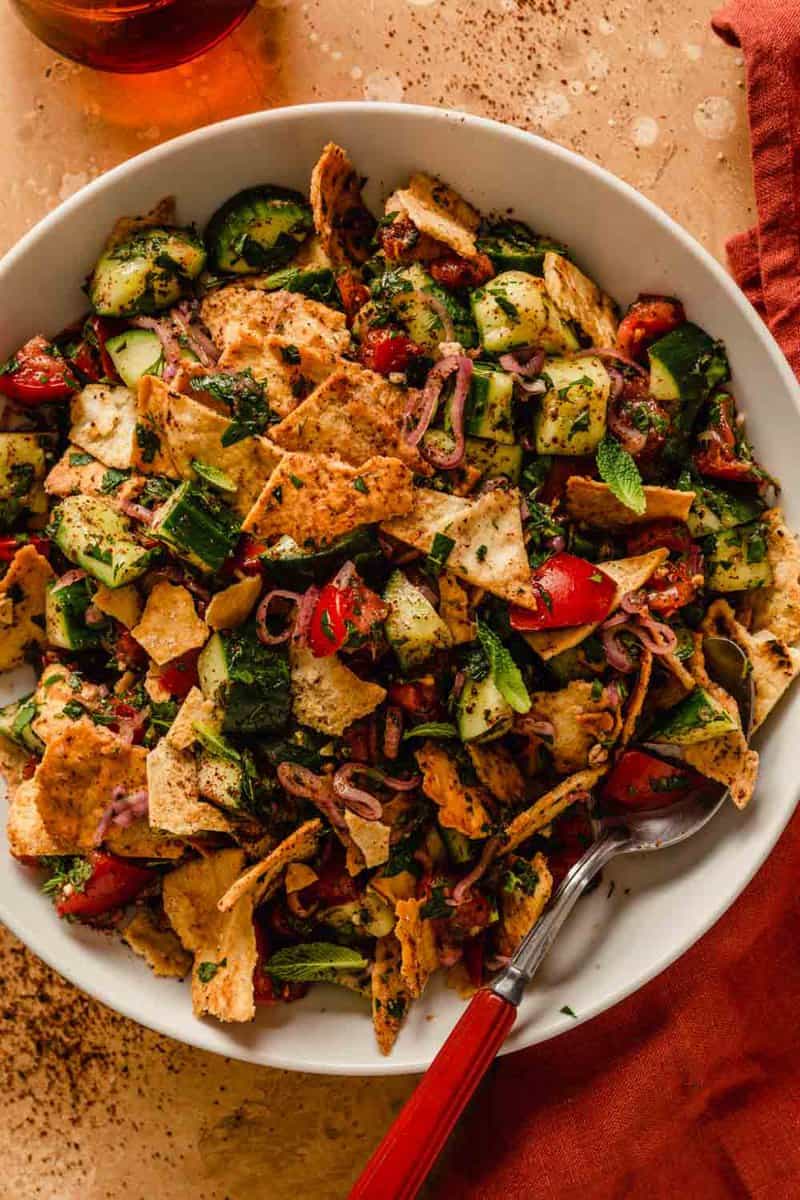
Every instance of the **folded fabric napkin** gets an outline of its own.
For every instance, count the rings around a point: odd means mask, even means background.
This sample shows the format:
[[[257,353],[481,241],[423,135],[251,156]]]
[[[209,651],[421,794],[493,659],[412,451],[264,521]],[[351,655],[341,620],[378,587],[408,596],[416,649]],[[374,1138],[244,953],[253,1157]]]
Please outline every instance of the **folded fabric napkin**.
[[[640,1200],[744,1200],[751,1197],[796,1200],[800,1194],[800,818],[798,812],[765,867],[723,919],[677,963],[628,1000],[581,1028],[542,1046],[499,1060],[458,1130],[432,1186],[433,1195],[464,1200]],[[731,239],[727,246],[731,269],[800,376],[800,0],[733,0],[713,18],[713,29],[729,43],[740,46],[745,57],[758,225]]]

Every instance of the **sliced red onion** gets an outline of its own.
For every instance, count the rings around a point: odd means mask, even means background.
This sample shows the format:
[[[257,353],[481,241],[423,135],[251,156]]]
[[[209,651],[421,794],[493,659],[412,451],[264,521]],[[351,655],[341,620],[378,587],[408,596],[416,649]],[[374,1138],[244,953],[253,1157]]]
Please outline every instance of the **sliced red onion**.
[[[643,376],[647,376],[648,372],[641,364],[610,347],[594,347],[579,351],[574,353],[572,357],[576,358],[595,357],[614,360],[623,364],[627,367],[634,370],[639,374]]]
[[[438,297],[428,292],[416,289],[411,291],[407,290],[396,294],[392,299],[393,304],[398,305],[410,300],[427,308],[436,315],[442,326],[441,342],[452,342],[456,340],[453,322],[445,305]]]
[[[665,655],[673,653],[678,644],[677,634],[668,624],[657,620],[648,615],[639,614],[637,627],[632,630],[639,638],[644,646],[655,655]]]
[[[624,612],[631,615],[638,615],[647,608],[647,600],[645,592],[642,589],[629,593],[622,598],[620,605]]]
[[[647,441],[647,434],[636,428],[620,413],[618,408],[612,400],[608,408],[608,425],[610,432],[616,436],[625,450],[632,455],[640,453]]]
[[[466,673],[462,670],[458,670],[454,676],[452,687],[452,695],[453,699],[458,699],[462,691],[466,681]]]
[[[330,779],[318,775],[301,765],[289,762],[283,762],[277,765],[276,773],[279,782],[286,792],[293,796],[310,801],[326,818],[331,826],[338,834],[347,837],[348,831],[341,808],[332,793]]]
[[[368,773],[371,777],[375,778],[385,787],[393,791],[405,792],[413,790],[419,786],[421,781],[421,776],[417,774],[407,779],[391,776],[379,768],[374,767],[369,769]]]
[[[528,347],[504,354],[499,357],[499,365],[506,371],[522,379],[530,380],[541,374],[545,359],[545,351],[535,347]]]
[[[299,607],[303,598],[301,594],[287,590],[275,589],[266,594],[260,603],[255,618],[257,636],[262,643],[268,646],[281,644],[289,639],[292,634],[295,625],[294,621],[288,621],[284,630],[276,636],[270,633],[267,626],[267,618],[272,602],[276,599],[283,599],[291,602]]]
[[[320,595],[320,589],[314,585],[307,589],[300,601],[295,619],[294,628],[292,639],[297,645],[304,645],[313,613]]]
[[[167,318],[160,319],[144,316],[132,318],[131,324],[137,327],[147,329],[155,332],[161,343],[165,364],[163,374],[163,378],[167,381],[174,377],[180,360],[182,356],[182,350],[173,323]]]
[[[458,882],[453,889],[451,896],[448,902],[458,907],[466,899],[471,889],[482,877],[493,861],[500,847],[500,838],[494,837],[485,842],[478,861],[471,871]]]
[[[451,421],[454,444],[452,451],[442,452],[430,446],[421,446],[420,451],[427,460],[438,469],[447,470],[457,467],[463,459],[465,450],[464,413],[473,368],[471,359],[465,355],[452,355],[439,361],[428,374],[422,395],[421,410],[417,425],[406,437],[407,443],[413,447],[420,444],[437,410],[445,382],[452,374],[456,373],[456,382],[451,404]]]
[[[92,603],[87,608],[84,615],[84,619],[87,626],[94,627],[104,624],[106,620],[106,616],[96,605]]]
[[[565,548],[566,544],[565,539],[562,535],[557,535],[545,541],[545,546],[557,553],[562,552]]]
[[[553,723],[532,713],[515,716],[513,728],[514,732],[529,736],[539,737],[552,742],[555,736],[555,727]]]
[[[618,640],[618,633],[622,631],[622,625],[612,629],[605,626],[601,630],[602,643],[608,664],[614,669],[623,673],[628,673],[634,670],[633,660]]]
[[[56,582],[54,591],[69,586],[82,579],[86,578],[86,571],[76,568],[68,571],[61,575]]]
[[[342,566],[331,581],[331,585],[337,589],[344,590],[361,581],[356,567],[352,560],[347,560]]]
[[[386,711],[385,718],[383,749],[384,757],[391,760],[395,759],[399,751],[403,729],[403,714],[401,708],[394,706],[389,706]]]
[[[94,835],[94,844],[98,845],[103,841],[112,825],[116,825],[122,828],[127,828],[137,820],[148,815],[148,792],[145,787],[127,795],[121,787],[116,787],[112,793],[112,798],[101,817]]]
[[[149,526],[154,522],[155,513],[144,506],[137,503],[130,499],[121,499],[119,502],[119,508],[124,514],[136,520]]]
[[[341,798],[348,809],[357,815],[368,821],[379,820],[382,815],[382,805],[379,799],[364,789],[352,783],[353,774],[365,775],[365,770],[363,764],[355,763],[348,763],[338,769],[333,778],[333,789],[336,795]]]
[[[217,350],[210,338],[200,329],[192,323],[194,315],[187,301],[175,307],[171,312],[172,319],[179,328],[189,349],[193,351],[203,366],[211,366],[216,363],[218,356]]]
[[[621,697],[617,680],[613,680],[604,686],[603,695],[603,700],[606,705],[612,708],[616,708],[620,706],[621,702]]]
[[[543,395],[547,392],[548,388],[547,384],[544,379],[539,379],[532,381],[527,381],[517,378],[515,382],[519,399],[521,400]]]

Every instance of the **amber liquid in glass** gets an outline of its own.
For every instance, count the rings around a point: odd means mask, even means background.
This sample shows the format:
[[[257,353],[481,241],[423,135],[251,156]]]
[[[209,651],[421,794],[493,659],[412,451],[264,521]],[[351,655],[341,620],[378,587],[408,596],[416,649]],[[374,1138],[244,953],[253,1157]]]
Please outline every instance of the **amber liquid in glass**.
[[[217,43],[239,24],[256,0],[11,0],[27,26],[43,41],[61,54],[99,70],[130,73],[160,70],[189,60]]]

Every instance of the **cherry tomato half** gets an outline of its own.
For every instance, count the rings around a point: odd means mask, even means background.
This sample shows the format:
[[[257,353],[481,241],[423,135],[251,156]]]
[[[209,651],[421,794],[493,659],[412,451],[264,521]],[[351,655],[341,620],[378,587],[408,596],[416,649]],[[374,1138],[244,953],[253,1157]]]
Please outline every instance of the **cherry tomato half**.
[[[42,336],[38,335],[31,339],[6,363],[0,376],[0,393],[23,406],[35,406],[71,398],[81,386],[69,364],[55,347]]]
[[[748,449],[745,443],[740,444],[737,436],[735,406],[732,395],[724,394],[714,398],[710,419],[699,449],[694,452],[693,459],[696,469],[704,476],[731,482],[755,482],[760,480],[761,473],[756,463],[751,460],[744,451]]]
[[[686,321],[683,305],[677,300],[665,297],[641,295],[630,307],[618,327],[616,345],[617,350],[628,358],[639,359],[649,344],[670,332]]]
[[[56,911],[60,917],[70,915],[81,919],[96,917],[126,905],[154,880],[155,874],[153,870],[141,866],[127,859],[105,852],[94,852],[89,855],[92,872],[81,891],[75,891],[57,900]]]
[[[2,535],[0,539],[0,563],[11,562],[19,549],[28,544],[33,545],[37,552],[45,557],[48,557],[51,544],[48,538],[35,535],[31,535],[22,540],[13,535]]]
[[[682,522],[666,519],[649,522],[639,527],[626,538],[627,554],[634,556],[644,554],[654,549],[663,548],[679,554],[687,554],[693,547],[693,542],[687,527]]]
[[[540,605],[535,612],[514,605],[510,606],[510,624],[517,632],[567,627],[600,622],[608,615],[616,592],[616,583],[594,563],[566,552],[561,552],[554,555],[532,573],[531,581]]]
[[[430,273],[436,282],[448,290],[479,287],[493,277],[495,273],[490,259],[484,254],[479,254],[473,259],[466,259],[452,252],[430,263]]]
[[[401,331],[385,328],[375,328],[368,331],[362,340],[359,357],[362,365],[380,374],[387,376],[393,373],[405,373],[411,360],[421,356],[424,352],[414,341]]]
[[[602,794],[605,801],[633,811],[644,811],[662,808],[682,799],[695,789],[707,786],[708,781],[690,768],[677,764],[671,764],[641,750],[631,749],[624,752],[615,765],[605,782]]]
[[[187,695],[189,691],[199,683],[197,665],[200,650],[190,650],[167,664],[159,670],[159,681],[174,697],[183,698]]]
[[[322,588],[310,620],[307,637],[309,646],[315,657],[327,657],[341,649],[349,642],[359,643],[371,634],[376,624],[384,620],[389,610],[381,598],[358,580],[349,586],[340,587],[330,582]]]

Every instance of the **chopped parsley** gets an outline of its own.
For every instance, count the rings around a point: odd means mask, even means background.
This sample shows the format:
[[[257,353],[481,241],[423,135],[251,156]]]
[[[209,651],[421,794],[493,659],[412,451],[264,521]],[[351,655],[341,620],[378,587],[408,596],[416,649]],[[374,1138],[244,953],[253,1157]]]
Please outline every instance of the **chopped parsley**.
[[[61,894],[69,886],[73,892],[83,892],[88,881],[94,871],[90,862],[87,858],[77,856],[45,856],[39,859],[39,864],[51,873],[42,885],[42,892],[48,895]]]
[[[302,489],[305,485],[303,480],[302,480],[297,476],[292,473],[289,473],[289,478],[293,486],[298,490]]]
[[[444,567],[455,545],[455,540],[444,534],[437,532],[434,536],[430,551],[426,560],[426,565],[433,574],[438,575]]]
[[[100,488],[102,493],[109,494],[116,492],[123,482],[128,479],[130,475],[130,471],[116,468],[108,468],[105,472],[102,478]]]
[[[142,461],[146,464],[152,463],[159,452],[161,447],[159,438],[155,431],[142,423],[137,423],[135,429],[135,436],[137,445],[141,452]]]
[[[249,369],[242,372],[223,373],[199,377],[190,382],[194,391],[205,391],[228,406],[231,414],[231,422],[222,434],[221,440],[222,446],[230,446],[243,439],[261,434],[272,419],[272,413],[267,401],[266,385],[254,379]]]
[[[369,493],[369,488],[362,476],[357,476],[353,482],[354,489],[365,495]]]
[[[78,452],[71,452],[69,456],[69,464],[72,466],[80,466],[87,465],[93,462],[93,455],[80,451]]]
[[[204,984],[211,982],[219,970],[227,965],[227,959],[226,957],[218,962],[208,961],[204,961],[199,964],[197,970],[197,976],[200,982]]]

